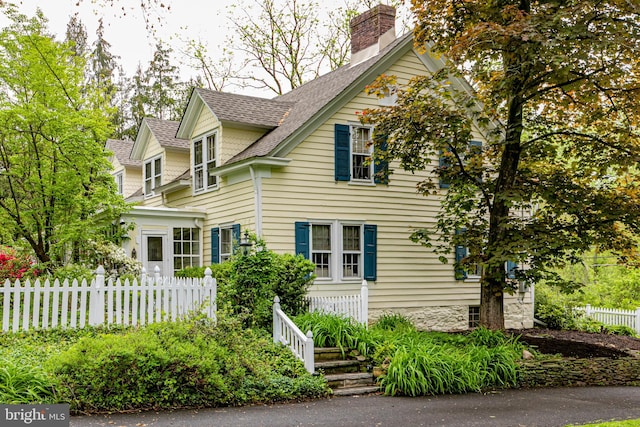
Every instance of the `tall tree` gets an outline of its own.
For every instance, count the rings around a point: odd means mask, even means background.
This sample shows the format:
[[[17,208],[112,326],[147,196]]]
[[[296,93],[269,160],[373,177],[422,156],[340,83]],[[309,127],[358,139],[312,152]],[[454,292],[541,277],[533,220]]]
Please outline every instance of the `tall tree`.
[[[158,42],[152,59],[146,71],[145,76],[147,84],[146,88],[147,94],[147,112],[156,118],[170,120],[177,120],[182,112],[181,108],[182,106],[181,100],[176,97],[179,93],[181,85],[177,66],[173,64],[171,56],[172,49],[161,42]]]
[[[68,24],[67,22],[66,36],[65,40],[71,44],[71,48],[76,56],[83,57],[87,54],[89,49],[87,31],[78,14],[78,12],[70,17]]]
[[[18,14],[13,5],[3,4],[1,8],[12,23],[0,32],[0,120],[3,124],[0,134],[0,215],[2,226],[30,246],[39,261],[46,264],[59,262],[63,252],[77,242],[82,242],[95,237],[105,221],[109,223],[125,208],[122,198],[116,194],[114,182],[109,173],[110,165],[103,147],[110,132],[109,120],[99,100],[103,93],[84,89],[84,59],[75,55],[67,44],[55,41],[47,32],[46,21],[40,10],[31,18]]]
[[[229,18],[233,32],[228,38],[228,45],[233,47],[236,57],[244,61],[235,68],[241,70],[232,80],[244,87],[267,90],[279,95],[289,91],[322,74],[346,64],[350,56],[350,35],[349,20],[379,2],[370,0],[361,1],[345,0],[344,5],[337,8],[311,0],[269,0],[265,1],[249,0],[233,6],[230,11]],[[402,8],[402,0],[389,0],[388,3]],[[323,26],[319,22],[327,22]]]
[[[434,177],[419,183],[418,189],[426,195],[440,192],[438,181],[448,187],[442,196],[442,208],[434,228],[415,231],[412,238],[442,253],[467,246],[470,254],[457,265],[461,268],[482,267],[480,324],[496,329],[504,327],[503,297],[514,285],[505,270],[505,263],[516,262],[528,268],[515,270],[518,280],[557,279],[552,267],[568,262],[579,262],[579,255],[593,246],[614,251],[625,261],[636,260],[640,214],[637,161],[640,157],[640,17],[637,2],[606,0],[511,0],[489,1],[412,0],[417,20],[414,39],[419,50],[429,45],[433,51],[451,60],[440,73],[418,78],[398,90],[397,106],[365,111],[364,120],[375,124],[377,133],[388,137],[388,152],[378,152],[377,157],[386,160],[399,159],[400,167],[413,171],[431,168],[439,155],[442,159]],[[381,95],[395,88],[393,78],[385,76],[369,89]],[[452,77],[463,74],[476,88],[452,85]],[[482,146],[469,142],[481,135],[486,139]]]

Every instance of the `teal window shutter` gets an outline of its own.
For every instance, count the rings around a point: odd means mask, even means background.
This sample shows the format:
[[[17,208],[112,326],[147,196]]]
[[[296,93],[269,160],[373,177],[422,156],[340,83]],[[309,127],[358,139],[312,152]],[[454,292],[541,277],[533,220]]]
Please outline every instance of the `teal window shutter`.
[[[339,124],[335,124],[334,134],[335,144],[335,181],[350,181],[350,133],[348,125]]]
[[[510,260],[506,262],[506,274],[508,279],[515,279],[516,277],[516,271],[519,265],[515,262]]]
[[[307,222],[295,222],[295,254],[302,254],[306,259],[310,259],[310,224]]]
[[[388,161],[375,161],[374,166],[374,182],[377,183],[388,184],[389,181],[387,173],[388,169]],[[385,136],[381,136],[376,139],[376,148],[380,151],[386,152],[388,148],[387,137]],[[380,176],[383,172],[385,176]]]
[[[220,263],[220,229],[216,227],[211,229],[211,263],[216,264]]]
[[[458,265],[467,255],[467,248],[463,245],[455,245],[455,261]],[[456,267],[455,270],[455,280],[463,280],[467,278],[467,273],[464,268]],[[462,234],[467,230],[462,229],[460,230],[456,230],[456,234]]]
[[[364,280],[371,280],[375,281],[377,278],[377,225],[365,224],[363,227],[364,255]]]

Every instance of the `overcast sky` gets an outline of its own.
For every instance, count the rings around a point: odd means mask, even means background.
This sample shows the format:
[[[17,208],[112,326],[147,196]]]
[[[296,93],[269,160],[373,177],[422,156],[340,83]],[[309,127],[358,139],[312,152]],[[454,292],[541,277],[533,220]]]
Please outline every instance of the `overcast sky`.
[[[32,17],[37,7],[41,9],[49,21],[49,28],[60,40],[64,39],[67,23],[73,14],[78,13],[87,30],[89,43],[93,43],[99,18],[102,17],[105,25],[104,39],[112,45],[111,53],[120,57],[119,63],[124,67],[127,76],[133,76],[139,63],[145,70],[152,56],[155,46],[155,40],[145,26],[145,22],[138,0],[116,0],[117,7],[103,8],[88,0],[7,0],[17,5],[22,13]],[[152,11],[151,17],[156,29],[156,36],[172,47],[176,56],[184,46],[183,40],[201,40],[207,47],[209,55],[213,57],[222,50],[226,37],[230,32],[228,18],[229,5],[239,2],[235,0],[161,0],[168,8],[157,8]],[[343,0],[319,0],[322,10],[345,5]],[[182,79],[187,79],[194,73],[187,66],[181,66]],[[0,14],[0,25],[5,25],[6,21]],[[162,24],[157,23],[157,17],[162,18]]]
[[[133,75],[139,62],[145,68],[152,56],[155,43],[146,28],[144,19],[137,0],[119,0],[119,5],[125,5],[124,13],[120,8],[100,8],[89,0],[84,0],[78,5],[78,0],[8,0],[18,5],[21,11],[31,17],[38,6],[49,20],[49,29],[63,40],[70,16],[79,12],[80,19],[86,27],[90,43],[94,41],[99,18],[102,17],[105,24],[105,38],[112,46],[112,54],[120,56],[120,62],[129,76]],[[155,25],[159,36],[165,42],[170,43],[175,51],[182,45],[176,38],[176,35],[196,39],[200,38],[207,44],[210,53],[216,52],[223,42],[228,31],[226,21],[227,14],[226,8],[234,0],[163,0],[164,3],[170,6],[170,10],[158,8],[152,12],[151,18],[164,17],[162,26]]]

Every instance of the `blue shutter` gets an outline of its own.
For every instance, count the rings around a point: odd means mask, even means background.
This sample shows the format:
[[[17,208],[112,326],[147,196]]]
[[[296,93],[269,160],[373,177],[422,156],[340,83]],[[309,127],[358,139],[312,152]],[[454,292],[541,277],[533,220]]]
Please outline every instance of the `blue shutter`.
[[[366,224],[363,226],[364,244],[364,280],[371,280],[375,281],[377,278],[377,225]]]
[[[301,253],[306,259],[310,259],[310,246],[309,242],[310,234],[310,224],[307,222],[295,222],[295,251],[296,255]]]
[[[455,245],[455,262],[460,263],[467,255],[467,248],[463,245]],[[456,280],[463,280],[467,278],[467,273],[464,268],[456,267],[454,272]],[[456,230],[456,234],[462,234],[466,231],[464,228],[460,230]]]
[[[508,279],[515,279],[516,277],[516,271],[518,267],[517,263],[513,261],[507,261],[506,264],[506,274]]]
[[[377,183],[388,184],[389,181],[387,173],[388,171],[388,161],[375,161],[374,166],[374,182]],[[381,136],[376,139],[376,147],[379,151],[386,152],[388,148],[387,137],[385,136]],[[384,172],[384,176],[379,176],[378,173],[383,174]]]
[[[220,263],[220,229],[216,227],[211,229],[211,263],[216,264]]]
[[[350,159],[350,140],[349,125],[335,124],[334,134],[335,140],[335,181],[350,181],[350,168],[351,164]]]

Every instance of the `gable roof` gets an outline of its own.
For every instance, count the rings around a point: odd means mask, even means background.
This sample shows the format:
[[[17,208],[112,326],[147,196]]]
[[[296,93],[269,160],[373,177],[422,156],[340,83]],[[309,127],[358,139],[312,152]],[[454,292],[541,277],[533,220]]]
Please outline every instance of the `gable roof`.
[[[295,103],[283,101],[281,98],[271,99],[219,92],[198,88],[193,89],[202,99],[219,120],[223,122],[244,124],[271,129],[279,126]]]
[[[299,142],[313,130],[314,124],[318,124],[336,111],[341,100],[354,96],[363,90],[382,70],[399,57],[411,49],[413,45],[411,33],[395,40],[378,54],[367,60],[355,65],[346,65],[300,86],[285,94],[273,99],[275,103],[294,104],[283,119],[278,127],[268,133],[241,152],[227,161],[226,165],[251,158],[272,155],[285,155],[290,149],[288,142],[294,145]]]
[[[160,119],[145,117],[141,122],[138,133],[131,152],[131,158],[140,160],[143,157],[150,134],[155,137],[161,147],[168,149],[183,151],[188,151],[190,147],[190,141],[187,139],[177,138],[176,133],[180,122]]]
[[[127,140],[122,140],[108,139],[105,144],[105,148],[113,152],[113,154],[120,164],[126,167],[141,168],[141,161],[132,159],[130,157],[134,142]]]

